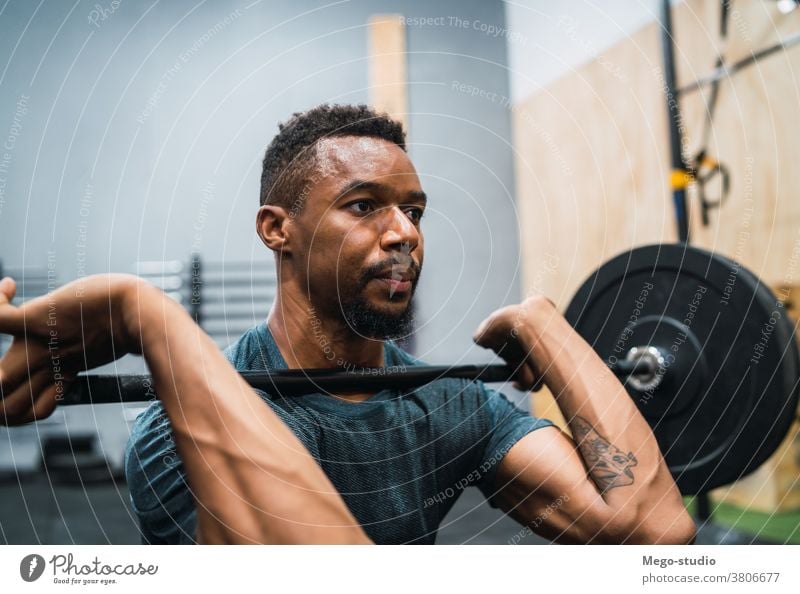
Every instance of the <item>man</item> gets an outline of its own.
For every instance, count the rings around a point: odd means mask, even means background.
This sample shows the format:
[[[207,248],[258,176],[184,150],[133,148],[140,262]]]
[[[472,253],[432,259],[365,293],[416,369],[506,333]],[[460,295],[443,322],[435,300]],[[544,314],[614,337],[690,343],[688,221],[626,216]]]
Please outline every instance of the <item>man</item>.
[[[526,415],[480,383],[446,379],[405,394],[387,389],[376,393],[263,398],[300,439],[326,473],[368,535],[378,543],[433,543],[440,523],[466,484],[476,484],[490,500],[529,524],[565,493],[570,499],[539,526],[539,532],[568,541],[689,541],[693,528],[649,430],[617,380],[545,300],[531,300],[520,317],[516,308],[498,311],[478,333],[478,343],[500,351],[514,329],[521,335],[515,352],[500,352],[519,368],[519,384],[529,388],[540,371],[561,402],[574,434],[583,436],[581,449],[550,423]],[[363,107],[323,106],[295,116],[282,127],[265,154],[256,232],[275,256],[278,281],[277,297],[268,317],[225,351],[236,369],[401,367],[420,364],[390,341],[409,332],[412,296],[423,264],[423,237],[420,225],[427,201],[406,150],[400,125]],[[127,457],[128,479],[145,540],[155,543],[193,542],[195,503],[178,457],[163,461],[170,446],[169,426],[158,402],[137,421]]]
[[[479,382],[445,379],[414,390],[355,394],[309,394],[297,397],[268,396],[240,386],[200,332],[187,330],[183,316],[157,316],[146,303],[164,303],[152,289],[126,278],[121,298],[109,300],[127,321],[115,344],[145,353],[160,399],[138,418],[126,456],[127,476],[146,543],[206,542],[333,542],[434,543],[437,527],[466,485],[477,485],[491,502],[540,534],[561,542],[689,543],[695,531],[647,423],[608,368],[543,297],[495,311],[477,330],[473,339],[504,357],[516,370],[516,385],[527,390],[542,382],[550,388],[569,423],[575,441],[547,421],[531,417]],[[252,328],[224,353],[236,369],[399,367],[421,364],[392,341],[408,332],[411,321],[411,301],[423,264],[423,239],[420,222],[427,204],[398,124],[361,106],[322,106],[293,117],[281,129],[265,153],[257,233],[276,258],[278,294],[266,321]],[[19,408],[16,419],[38,417],[51,410],[38,399],[33,413]],[[192,366],[187,353],[203,360]],[[130,345],[142,334],[142,348]],[[233,381],[235,396],[226,397]]]

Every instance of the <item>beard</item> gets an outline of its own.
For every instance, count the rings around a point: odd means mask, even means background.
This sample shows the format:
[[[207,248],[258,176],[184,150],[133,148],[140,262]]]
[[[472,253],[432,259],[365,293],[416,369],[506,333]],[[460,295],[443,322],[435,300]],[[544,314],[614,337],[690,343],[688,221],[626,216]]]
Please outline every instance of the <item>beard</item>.
[[[415,320],[413,299],[421,269],[410,257],[404,258],[400,257],[388,260],[370,267],[363,272],[357,286],[356,291],[349,297],[342,299],[341,306],[341,311],[345,321],[352,330],[362,336],[373,339],[386,340],[403,338],[411,334],[414,328]],[[396,302],[408,299],[407,306],[401,311],[385,311],[376,307],[364,297],[364,292],[369,282],[380,276],[381,272],[395,265],[400,265],[413,270],[412,285],[408,295],[389,293],[389,301]]]
[[[409,300],[405,309],[399,313],[387,312],[379,310],[362,297],[357,297],[347,303],[342,303],[342,312],[349,327],[355,332],[362,336],[373,339],[388,340],[406,337],[413,331],[415,320],[412,298]]]

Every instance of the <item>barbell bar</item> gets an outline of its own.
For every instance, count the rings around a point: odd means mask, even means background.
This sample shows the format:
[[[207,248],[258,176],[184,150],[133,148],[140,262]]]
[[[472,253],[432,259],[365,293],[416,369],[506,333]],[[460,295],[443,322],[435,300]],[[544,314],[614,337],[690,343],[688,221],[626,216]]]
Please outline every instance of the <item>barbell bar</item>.
[[[412,389],[438,380],[451,378],[482,381],[488,383],[512,381],[513,369],[505,365],[489,365],[435,366],[398,366],[391,368],[364,368],[357,371],[325,368],[315,369],[297,369],[262,371],[239,371],[242,378],[253,388],[278,396],[295,396],[318,392],[347,393],[379,390],[389,388],[400,390]],[[87,374],[80,375],[59,401],[59,405],[77,405],[140,402],[157,399],[151,375],[112,375]],[[642,378],[653,377],[657,372],[651,361],[641,359],[636,361],[622,360],[610,368],[619,376],[635,375]]]

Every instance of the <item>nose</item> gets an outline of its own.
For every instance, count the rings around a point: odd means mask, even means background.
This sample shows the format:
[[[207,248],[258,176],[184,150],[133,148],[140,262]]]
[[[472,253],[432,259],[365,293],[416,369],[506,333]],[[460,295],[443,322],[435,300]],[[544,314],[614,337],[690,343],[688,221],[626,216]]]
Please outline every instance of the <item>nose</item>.
[[[420,233],[418,227],[411,221],[406,213],[399,206],[395,206],[386,209],[383,219],[384,226],[381,235],[381,247],[385,252],[398,250],[407,253],[413,252],[418,246],[420,239]]]

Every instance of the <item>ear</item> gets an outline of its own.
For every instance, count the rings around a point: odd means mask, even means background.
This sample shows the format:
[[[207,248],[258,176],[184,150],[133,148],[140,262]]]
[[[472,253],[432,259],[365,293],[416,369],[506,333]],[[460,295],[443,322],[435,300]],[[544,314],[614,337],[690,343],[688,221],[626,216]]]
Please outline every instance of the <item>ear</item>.
[[[257,233],[265,245],[274,252],[279,252],[283,254],[287,254],[291,253],[289,241],[290,237],[289,228],[291,225],[291,218],[286,210],[280,206],[272,205],[264,205],[259,208],[257,215],[256,227]]]

